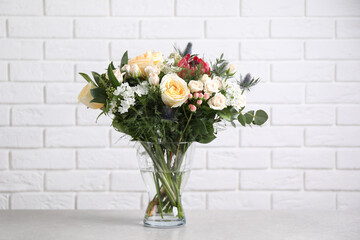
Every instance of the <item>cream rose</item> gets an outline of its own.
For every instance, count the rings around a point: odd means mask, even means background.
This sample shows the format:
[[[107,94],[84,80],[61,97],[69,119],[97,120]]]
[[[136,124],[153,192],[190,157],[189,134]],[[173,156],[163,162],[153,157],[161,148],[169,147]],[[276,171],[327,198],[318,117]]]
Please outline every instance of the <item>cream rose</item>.
[[[211,80],[207,80],[205,83],[205,92],[212,93],[214,93],[218,92],[221,86],[221,81],[220,81],[217,79],[213,79]]]
[[[186,82],[176,74],[172,73],[165,75],[161,80],[160,87],[161,93],[161,97],[164,104],[173,108],[181,106],[188,98],[190,91],[187,86]]]
[[[115,68],[117,69],[113,70],[113,72],[117,80],[121,83],[123,82],[123,75],[126,73],[121,73],[120,69],[119,68]],[[108,79],[108,75],[106,72],[106,79]]]
[[[204,87],[204,86],[203,82],[194,80],[191,80],[188,84],[188,86],[190,90],[193,94],[195,92],[202,91]]]
[[[225,108],[226,106],[226,98],[223,94],[219,93],[216,93],[213,97],[208,100],[208,102],[207,102],[210,107],[211,108],[215,110],[221,110]]]
[[[89,102],[95,98],[91,95],[91,91],[89,90],[96,88],[96,86],[92,83],[88,83],[81,91],[78,97],[79,102],[83,103],[85,105],[90,108],[94,109],[98,109],[103,107],[105,105],[102,103]]]
[[[133,64],[137,64],[139,67],[143,76],[146,74],[145,71],[146,66],[153,65],[157,65],[163,62],[163,57],[161,52],[155,52],[149,51],[144,54],[136,57],[129,60],[128,64],[130,65]]]
[[[211,78],[206,74],[202,75],[202,77],[200,79],[200,81],[204,83],[209,80],[211,80]]]

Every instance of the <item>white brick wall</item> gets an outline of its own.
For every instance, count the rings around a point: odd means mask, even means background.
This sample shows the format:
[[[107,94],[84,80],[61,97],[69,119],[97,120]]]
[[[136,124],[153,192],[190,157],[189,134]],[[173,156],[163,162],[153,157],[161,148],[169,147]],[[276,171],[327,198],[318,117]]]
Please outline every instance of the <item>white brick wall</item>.
[[[0,209],[142,209],[146,207],[147,196],[138,170],[134,145],[109,127],[111,120],[104,118],[95,123],[98,113],[77,104],[77,95],[85,83],[77,72],[104,71],[109,61],[119,62],[123,52],[127,49],[132,57],[150,49],[160,51],[167,55],[172,49],[172,43],[184,47],[187,41],[192,41],[194,51],[212,60],[224,51],[226,57],[236,64],[243,75],[249,72],[262,79],[262,83],[248,94],[249,109],[262,108],[269,112],[270,120],[263,128],[229,129],[220,133],[217,139],[209,145],[198,144],[191,175],[183,196],[185,209],[237,209],[246,210],[267,209],[352,210],[360,208],[360,0],[154,0],[0,0]]]

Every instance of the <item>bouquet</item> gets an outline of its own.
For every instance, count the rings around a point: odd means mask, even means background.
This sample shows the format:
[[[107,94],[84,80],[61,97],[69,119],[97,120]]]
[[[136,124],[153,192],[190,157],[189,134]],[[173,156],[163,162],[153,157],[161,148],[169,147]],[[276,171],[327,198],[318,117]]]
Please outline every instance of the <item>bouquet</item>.
[[[180,200],[180,194],[186,170],[183,166],[190,146],[195,142],[204,144],[209,143],[215,139],[221,124],[229,123],[235,128],[237,120],[242,126],[251,125],[263,125],[269,116],[262,110],[244,112],[246,101],[246,91],[258,83],[259,79],[252,78],[249,73],[244,77],[237,75],[236,67],[221,56],[212,63],[206,62],[196,54],[191,53],[192,46],[190,42],[184,51],[176,48],[165,60],[162,53],[149,51],[144,54],[129,60],[127,51],[123,54],[120,65],[115,67],[111,61],[105,73],[92,72],[92,78],[84,73],[80,73],[88,83],[82,90],[79,96],[79,101],[90,108],[102,110],[100,114],[111,117],[114,129],[129,136],[131,140],[139,142],[148,157],[147,167],[151,167],[154,193],[150,200],[146,211],[145,220],[156,214],[160,214],[160,219],[169,214],[181,220],[184,216]]]

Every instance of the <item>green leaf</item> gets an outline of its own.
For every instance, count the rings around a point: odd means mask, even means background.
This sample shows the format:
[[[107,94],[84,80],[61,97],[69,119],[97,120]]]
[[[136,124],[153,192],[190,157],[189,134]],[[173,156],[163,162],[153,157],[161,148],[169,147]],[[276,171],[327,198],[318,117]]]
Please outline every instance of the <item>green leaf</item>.
[[[112,70],[111,64],[109,64],[109,66],[107,70],[109,80],[112,86],[116,88],[116,87],[120,86],[120,84],[118,80],[116,78]]]
[[[88,83],[92,83],[96,86],[97,86],[94,82],[87,74],[79,72],[79,73]]]
[[[128,51],[126,51],[123,55],[121,61],[120,67],[121,69],[124,65],[128,63]]]
[[[89,102],[91,102],[104,103],[105,105],[107,97],[106,90],[103,88],[95,88],[90,90],[91,94],[94,98],[94,99]]]
[[[218,115],[222,118],[227,121],[231,121],[232,119],[233,114],[232,113],[230,109],[231,108],[226,108],[222,110],[217,112]]]
[[[246,125],[246,118],[241,112],[238,117],[238,120],[241,125],[244,126]]]
[[[209,134],[201,138],[198,142],[204,144],[210,143],[212,141],[217,137],[212,133],[213,134]]]
[[[100,79],[100,75],[99,74],[95,72],[91,72],[93,77],[95,80],[98,86],[99,86]]]
[[[267,121],[268,117],[267,113],[265,111],[261,110],[257,110],[255,115],[254,124],[258,125],[262,125],[263,124]]]
[[[253,122],[254,115],[254,111],[252,110],[250,111],[248,111],[248,112],[244,114],[246,120],[246,124],[251,124],[252,120]]]

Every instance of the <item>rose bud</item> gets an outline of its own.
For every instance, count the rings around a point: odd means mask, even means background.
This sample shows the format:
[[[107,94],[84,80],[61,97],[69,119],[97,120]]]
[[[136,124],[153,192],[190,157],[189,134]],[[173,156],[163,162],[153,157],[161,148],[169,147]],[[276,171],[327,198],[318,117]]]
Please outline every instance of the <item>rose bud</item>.
[[[189,99],[193,98],[193,95],[190,93],[188,96]]]
[[[197,100],[196,104],[197,102],[197,105],[201,105],[202,104],[202,100],[198,99],[200,100]]]
[[[204,97],[203,93],[199,93],[199,98],[203,98]]]
[[[195,112],[196,110],[196,106],[192,104],[189,104],[189,107],[190,111]]]
[[[197,91],[195,94],[194,92],[194,97],[195,99],[199,98],[199,93]]]
[[[204,96],[205,101],[206,100],[210,98],[210,94],[209,93],[205,93]]]

